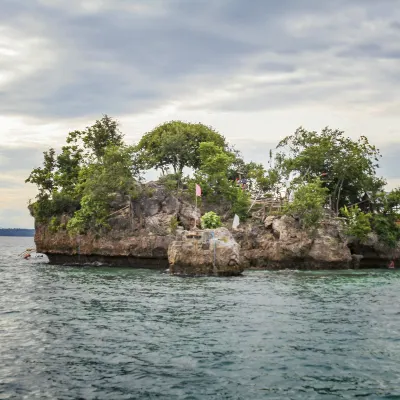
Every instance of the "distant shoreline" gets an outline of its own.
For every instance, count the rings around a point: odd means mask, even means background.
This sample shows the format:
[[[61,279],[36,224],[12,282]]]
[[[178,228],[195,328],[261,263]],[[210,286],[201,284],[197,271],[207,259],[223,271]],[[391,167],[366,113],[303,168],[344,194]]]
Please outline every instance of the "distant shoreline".
[[[0,236],[17,237],[34,237],[35,231],[34,229],[11,228],[10,228],[0,228]]]

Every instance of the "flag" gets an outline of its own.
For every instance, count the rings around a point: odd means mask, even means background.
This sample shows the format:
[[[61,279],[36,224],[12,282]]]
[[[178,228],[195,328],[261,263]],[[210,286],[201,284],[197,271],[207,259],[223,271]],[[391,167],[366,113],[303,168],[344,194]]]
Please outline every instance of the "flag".
[[[196,186],[196,196],[201,197],[201,188],[197,183]]]
[[[233,220],[232,228],[234,229],[238,229],[236,228],[238,227],[240,222],[239,217],[236,213]]]

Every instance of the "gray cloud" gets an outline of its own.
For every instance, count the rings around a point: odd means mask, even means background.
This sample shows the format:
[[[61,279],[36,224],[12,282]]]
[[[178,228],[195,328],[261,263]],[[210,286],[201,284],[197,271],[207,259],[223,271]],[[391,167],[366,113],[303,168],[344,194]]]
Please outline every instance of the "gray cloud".
[[[234,91],[228,100],[210,100],[206,107],[216,110],[252,110],[274,105],[282,108],[291,105],[295,101],[320,101],[334,95],[343,101],[374,101],[382,91],[389,91],[392,99],[399,100],[397,93],[393,93],[393,87],[399,83],[399,76],[388,67],[372,65],[367,68],[355,59],[397,59],[400,53],[393,38],[398,35],[398,8],[395,0],[366,0],[323,2],[316,0],[286,0],[277,2],[261,0],[246,2],[239,0],[208,0],[151,2],[152,7],[141,1],[105,0],[99,9],[84,9],[81,2],[72,2],[70,7],[63,6],[63,2],[10,0],[3,0],[0,26],[9,29],[9,35],[19,42],[29,39],[35,40],[24,61],[34,66],[31,71],[17,75],[0,89],[0,112],[7,115],[27,115],[45,118],[90,116],[105,112],[112,114],[135,113],[146,111],[172,100],[187,96],[200,87],[204,90],[215,88],[216,83],[227,84],[238,75],[245,74],[255,77],[267,73],[285,73],[288,77],[279,83],[247,83],[245,95]],[[15,72],[13,58],[2,57],[0,64],[2,70]],[[361,71],[365,78],[357,83],[351,82],[356,73],[359,77]],[[364,89],[376,91],[365,98]],[[335,80],[334,89],[328,82]],[[373,82],[380,82],[380,87],[375,87]],[[290,76],[298,71],[300,76]],[[273,101],[265,102],[267,96]]]
[[[29,175],[29,171],[36,167],[41,166],[43,159],[43,151],[48,149],[40,147],[26,145],[19,147],[15,147],[0,145],[0,173],[9,174],[18,171],[27,172],[27,176]],[[0,181],[0,187],[3,187],[1,183]]]

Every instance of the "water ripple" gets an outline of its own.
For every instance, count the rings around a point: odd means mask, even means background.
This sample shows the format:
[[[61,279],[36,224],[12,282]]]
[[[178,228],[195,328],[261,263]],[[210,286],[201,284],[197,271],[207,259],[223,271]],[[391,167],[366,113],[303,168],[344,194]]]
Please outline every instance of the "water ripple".
[[[2,238],[0,261],[0,399],[297,399],[400,399],[400,272],[390,271],[246,272],[243,277],[227,278],[178,278],[156,271],[107,268],[76,268],[47,265],[39,261],[27,262],[14,256],[32,244],[30,239]]]

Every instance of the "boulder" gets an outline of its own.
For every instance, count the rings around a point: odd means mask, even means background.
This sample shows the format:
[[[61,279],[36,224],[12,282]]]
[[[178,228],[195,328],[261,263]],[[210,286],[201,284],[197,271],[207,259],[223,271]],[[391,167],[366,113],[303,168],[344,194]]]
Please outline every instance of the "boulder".
[[[170,266],[170,273],[180,275],[200,275],[229,276],[238,275],[243,272],[243,268],[240,264],[239,259],[240,247],[227,228],[219,228],[214,230],[205,230],[183,231],[177,239],[170,244],[168,251],[168,259]]]
[[[298,269],[339,268],[346,268],[350,266],[352,261],[351,252],[341,234],[340,225],[335,222],[322,223],[318,230],[311,232],[303,229],[297,220],[289,216],[267,216],[261,225],[251,226],[244,226],[234,233],[235,237],[241,246],[242,264],[246,268],[251,267],[275,269],[287,268]]]
[[[179,210],[178,217],[179,221],[185,229],[189,230],[194,228],[195,222],[196,221],[198,226],[200,224],[200,220],[201,214],[199,209],[192,205],[191,204],[182,202]]]
[[[400,242],[395,248],[391,248],[379,241],[379,239],[376,233],[370,233],[365,241],[361,242],[357,239],[351,236],[348,241],[348,245],[353,254],[360,254],[363,256],[358,265],[361,268],[370,268],[387,267],[391,260],[398,260],[400,257]]]

